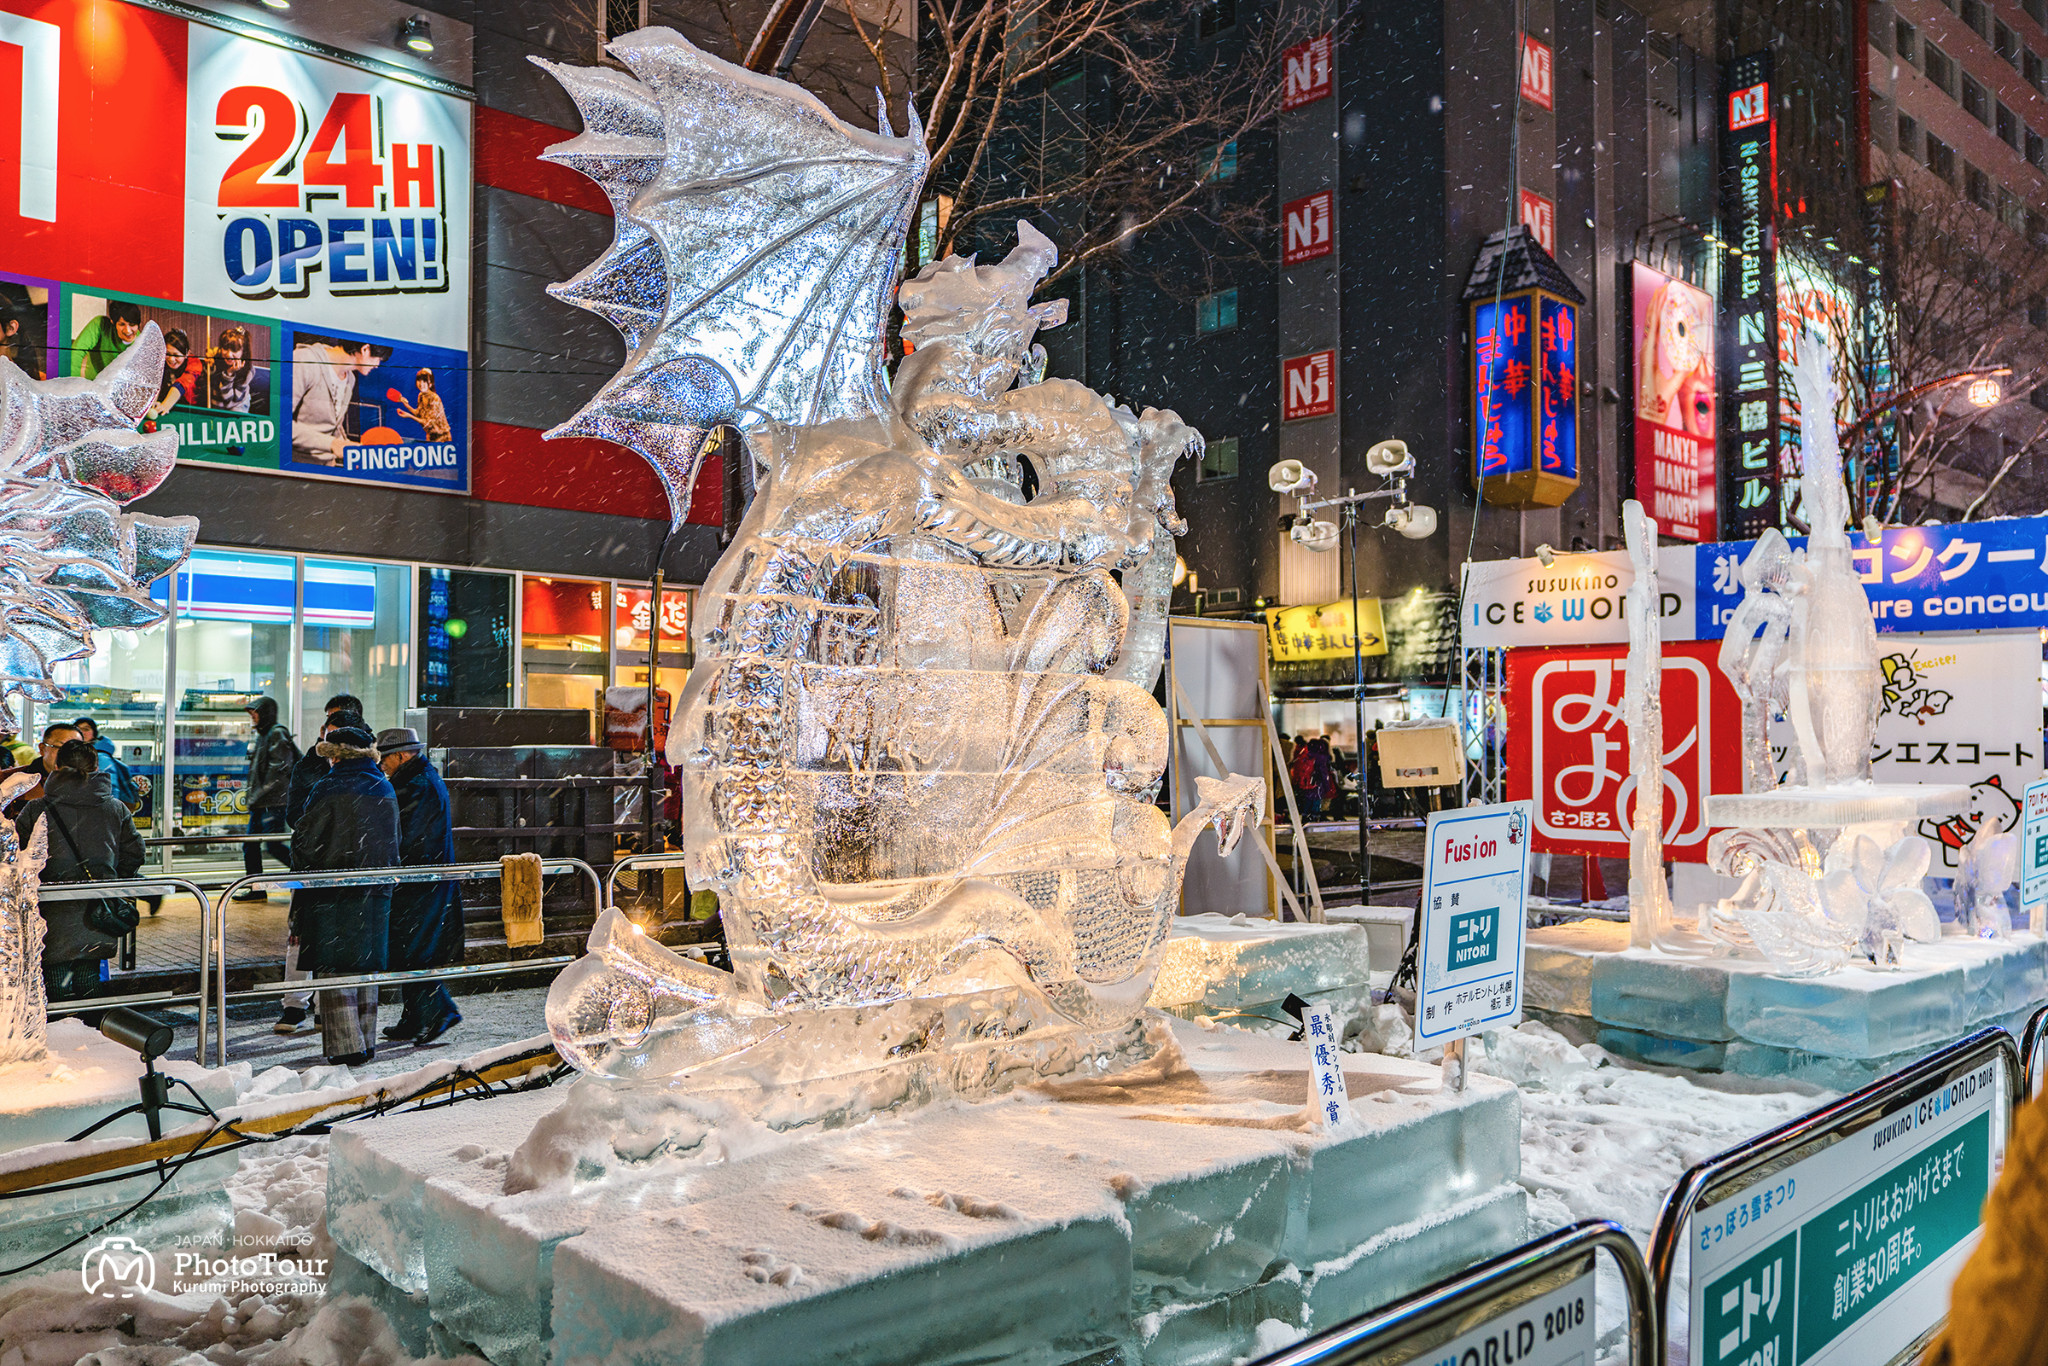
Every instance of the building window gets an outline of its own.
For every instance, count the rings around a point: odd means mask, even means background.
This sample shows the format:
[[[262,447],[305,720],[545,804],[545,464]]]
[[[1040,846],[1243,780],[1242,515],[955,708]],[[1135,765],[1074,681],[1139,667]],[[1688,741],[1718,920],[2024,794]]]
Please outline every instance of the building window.
[[[2027,305],[2027,316],[2029,324],[2037,328],[2048,328],[2048,297],[2036,295],[2029,298]]]
[[[2017,151],[2021,148],[2020,131],[2020,123],[2014,112],[2000,101],[1996,106],[1996,131],[1999,138]]]
[[[1961,103],[1965,111],[1988,127],[1992,121],[1990,98],[1985,88],[1971,76],[1964,74],[1961,83]]]
[[[1238,150],[1236,140],[1215,145],[1212,163],[1204,179],[1209,182],[1219,182],[1234,179],[1238,170]]]
[[[1990,20],[1987,7],[1981,0],[1963,0],[1960,11],[1964,24],[1988,42],[1991,38]]]
[[[1930,42],[1923,46],[1924,71],[1928,79],[1953,98],[1956,90],[1956,64],[1937,46]]]
[[[1202,38],[1208,38],[1236,25],[1236,0],[1206,0],[1201,7],[1199,19],[1199,33]]]
[[[2038,169],[2048,170],[2048,144],[2039,134],[2028,128],[2025,135],[2025,158]]]
[[[513,693],[512,660],[512,576],[505,574],[421,566],[418,571],[417,657],[417,695],[420,706],[511,706]]]
[[[2048,93],[2043,87],[2048,85],[2048,64],[2030,49],[2023,53],[2022,71],[2025,80],[2037,89]]]
[[[1199,482],[1236,477],[1238,473],[1239,443],[1237,437],[1222,437],[1208,442],[1197,476]]]
[[[1984,172],[1966,160],[1964,164],[1964,191],[1967,198],[1982,208],[1995,211],[1996,203],[1992,182]]]
[[[2021,45],[2015,32],[2002,22],[1997,22],[1994,27],[1993,46],[1998,55],[2016,68],[2020,65]]]
[[[1899,114],[1897,123],[1898,151],[1903,155],[1918,159],[1918,123],[1911,115]]]
[[[618,38],[648,25],[647,0],[601,0],[601,42]]]
[[[2039,26],[2048,29],[2048,0],[2023,0],[2023,8],[2028,15]]]
[[[2035,211],[2030,210],[2025,213],[2024,233],[2028,241],[2037,245],[2043,245],[2044,237],[2048,237],[2048,220]]]
[[[1913,25],[1901,19],[1896,21],[1895,30],[1897,55],[1900,61],[1910,65],[1916,63],[1916,31]]]
[[[1925,136],[1925,162],[1927,169],[1953,187],[1956,181],[1956,164],[1953,150],[1931,132]]]
[[[1235,329],[1238,319],[1238,291],[1235,286],[1200,297],[1197,303],[1197,331],[1205,334]]]

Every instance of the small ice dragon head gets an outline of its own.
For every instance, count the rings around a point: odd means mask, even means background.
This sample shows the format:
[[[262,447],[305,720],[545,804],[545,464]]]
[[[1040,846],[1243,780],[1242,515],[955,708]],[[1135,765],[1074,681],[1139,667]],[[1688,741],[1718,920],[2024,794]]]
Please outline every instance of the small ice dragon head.
[[[973,257],[950,256],[928,265],[898,289],[898,302],[904,316],[900,334],[915,349],[949,342],[963,363],[975,371],[969,382],[987,399],[1009,388],[1025,364],[1037,330],[1061,325],[1067,318],[1066,299],[1031,305],[1030,295],[1058,261],[1057,246],[1022,219],[1017,224],[1018,245],[998,265],[980,266]]]

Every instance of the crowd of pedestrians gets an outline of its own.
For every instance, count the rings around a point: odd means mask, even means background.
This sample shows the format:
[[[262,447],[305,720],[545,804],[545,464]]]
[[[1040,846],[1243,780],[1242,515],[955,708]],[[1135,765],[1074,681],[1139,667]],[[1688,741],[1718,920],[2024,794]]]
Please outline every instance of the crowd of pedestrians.
[[[247,874],[261,875],[266,853],[286,870],[309,873],[452,863],[454,853],[451,800],[417,733],[407,727],[370,732],[358,698],[343,694],[329,699],[318,742],[305,753],[279,720],[276,699],[261,696],[248,709],[253,729],[246,782],[250,836],[278,835],[243,844]],[[459,963],[464,949],[462,902],[455,883],[428,881],[293,890],[284,963],[288,981],[308,980],[308,993],[284,998],[275,1031],[290,1036],[317,1023],[326,1060],[351,1065],[370,1062],[378,1045],[378,988],[319,987],[320,979]],[[145,852],[133,819],[150,794],[89,717],[48,725],[32,749],[11,730],[0,730],[0,748],[10,762],[0,779],[22,774],[34,779],[6,810],[25,849],[40,838],[48,849],[42,880],[47,884],[127,880],[140,872]],[[140,920],[134,898],[44,900],[43,974],[51,1000],[83,1000],[100,992],[107,961]],[[437,981],[405,985],[399,1021],[382,1031],[382,1040],[430,1045],[462,1020],[453,997]],[[235,900],[265,900],[267,892],[249,887]]]

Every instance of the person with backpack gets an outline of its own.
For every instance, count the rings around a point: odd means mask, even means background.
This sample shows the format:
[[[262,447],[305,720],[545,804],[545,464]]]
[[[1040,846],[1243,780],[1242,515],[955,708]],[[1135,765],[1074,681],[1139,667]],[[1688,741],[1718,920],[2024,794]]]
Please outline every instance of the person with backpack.
[[[25,804],[16,826],[24,849],[30,844],[38,821],[46,823],[47,860],[40,877],[46,883],[109,881],[135,877],[144,860],[144,848],[127,810],[114,795],[111,775],[99,768],[99,754],[89,742],[75,737],[62,743],[44,784],[44,796]],[[100,986],[100,962],[113,954],[120,938],[133,931],[139,917],[131,899],[110,897],[104,900],[45,900],[40,907],[46,923],[41,962],[49,1000],[74,1000],[93,996]]]
[[[257,734],[250,746],[246,786],[250,835],[286,832],[286,807],[292,770],[301,755],[289,731],[277,722],[278,703],[265,695],[247,709]],[[262,873],[262,852],[265,848],[288,871],[294,867],[289,846],[280,840],[263,845],[253,841],[244,844],[245,872],[252,877]],[[267,893],[257,888],[246,888],[234,895],[236,901],[267,900]]]

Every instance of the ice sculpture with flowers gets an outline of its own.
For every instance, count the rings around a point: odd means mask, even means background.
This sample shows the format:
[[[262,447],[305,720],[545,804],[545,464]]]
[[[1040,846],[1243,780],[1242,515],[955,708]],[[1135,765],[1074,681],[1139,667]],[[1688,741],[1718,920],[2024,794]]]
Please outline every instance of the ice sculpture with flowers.
[[[717,889],[734,969],[729,974],[672,953],[611,911],[549,994],[548,1026],[565,1059],[597,1076],[772,1086],[885,1072],[912,1094],[984,1094],[1020,1077],[1115,1066],[1145,1053],[1141,1014],[1196,836],[1212,825],[1227,852],[1263,803],[1258,778],[1199,779],[1201,806],[1172,830],[1152,800],[1168,751],[1164,714],[1150,693],[1160,667],[1176,517],[1167,480],[1202,439],[1168,410],[1132,411],[1073,381],[1047,378],[1036,331],[1064,320],[1065,304],[1029,302],[1058,252],[1023,222],[1017,248],[996,265],[947,256],[896,289],[904,238],[927,169],[923,139],[847,126],[805,91],[714,59],[668,29],[645,29],[610,45],[626,70],[547,67],[580,105],[586,131],[546,154],[595,178],[617,208],[615,243],[555,294],[615,322],[631,349],[623,369],[553,434],[613,438],[650,460],[679,518],[714,430],[737,429],[720,449],[741,463],[753,496],[737,535],[707,580],[693,627],[696,666],[680,699],[667,753],[682,772],[685,846],[692,885]],[[891,382],[881,363],[891,300],[900,305],[907,354]]]
[[[92,655],[94,630],[143,630],[162,621],[167,610],[149,598],[148,586],[181,563],[196,541],[198,520],[124,513],[121,506],[151,492],[170,474],[178,451],[175,433],[140,433],[136,427],[156,395],[165,352],[161,332],[153,322],[96,379],[64,378],[38,381],[0,357],[0,693],[51,703],[65,696],[53,676],[58,664]],[[45,1004],[40,962],[43,928],[35,894],[44,838],[39,827],[27,851],[20,848],[10,825],[0,836],[0,1064],[43,1056]]]

